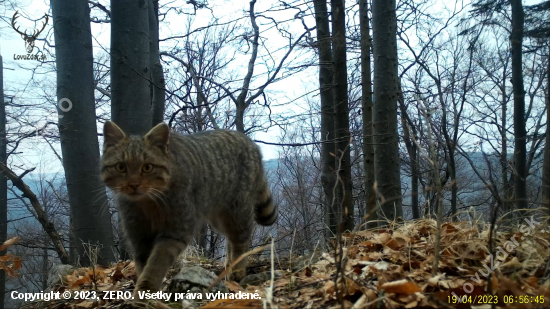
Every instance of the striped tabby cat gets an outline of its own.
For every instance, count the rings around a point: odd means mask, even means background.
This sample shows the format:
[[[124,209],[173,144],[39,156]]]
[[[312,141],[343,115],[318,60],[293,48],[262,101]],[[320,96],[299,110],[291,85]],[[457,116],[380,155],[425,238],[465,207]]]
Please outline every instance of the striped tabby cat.
[[[128,136],[113,122],[107,121],[104,126],[104,149],[101,165],[101,176],[103,181],[115,194],[123,230],[134,257],[138,278],[134,292],[135,300],[139,291],[159,291],[163,278],[177,257],[191,243],[194,232],[205,221],[224,234],[228,242],[230,262],[248,250],[255,222],[267,226],[273,224],[277,217],[277,209],[272,202],[261,159],[261,153],[256,144],[245,135],[234,131],[223,130],[209,131],[186,136],[170,133],[168,126],[163,123],[156,126],[143,137]],[[235,266],[229,278],[239,280],[246,275],[246,258]]]

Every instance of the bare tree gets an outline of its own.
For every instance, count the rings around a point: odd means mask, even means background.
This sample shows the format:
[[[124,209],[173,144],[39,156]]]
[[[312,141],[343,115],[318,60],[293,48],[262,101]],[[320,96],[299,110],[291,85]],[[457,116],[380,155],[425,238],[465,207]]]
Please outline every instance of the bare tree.
[[[399,94],[397,68],[398,64],[397,53],[396,26],[396,0],[373,0],[372,6],[374,77],[374,104],[373,113],[375,156],[375,175],[380,194],[388,201],[381,208],[386,218],[392,220],[402,217],[402,205],[401,190],[400,167],[397,126],[397,100]]]
[[[418,136],[416,126],[409,115],[410,111],[406,107],[402,90],[400,90],[400,95],[398,101],[401,114],[401,118],[403,130],[403,138],[407,151],[409,161],[411,178],[411,210],[413,219],[417,219],[420,218],[419,196],[419,183],[421,175],[420,170],[420,159],[418,149],[415,140]]]
[[[546,97],[546,117],[547,121],[546,126],[546,142],[544,150],[544,159],[542,176],[543,196],[543,202],[546,203],[546,207],[548,207],[548,213],[550,216],[550,121],[549,123],[550,115],[550,58],[547,62],[547,71],[546,76],[547,80]],[[550,53],[550,47],[549,50]]]
[[[155,74],[155,67],[154,63],[158,56],[154,55],[158,43],[151,40],[151,35],[158,37],[158,31],[154,25],[150,26],[149,23],[155,21],[153,14],[154,9],[150,8],[153,1],[111,0],[111,115],[111,119],[124,131],[134,135],[145,135],[150,129],[154,121],[158,121],[163,113],[160,108],[160,102],[154,95],[156,89],[160,91],[161,87],[159,79],[151,85],[151,73]],[[124,235],[119,234],[119,251],[123,259],[129,258],[124,241]],[[154,110],[156,118],[152,119]],[[150,105],[154,100],[155,106]]]
[[[286,60],[300,41],[309,33],[309,29],[308,29],[294,41],[290,38],[290,43],[285,54],[274,68],[268,72],[266,81],[262,84],[253,92],[251,92],[251,82],[254,75],[254,72],[258,55],[260,30],[256,20],[255,8],[256,0],[251,0],[249,7],[249,14],[250,20],[253,30],[251,41],[252,49],[248,63],[248,67],[241,86],[240,91],[236,97],[233,94],[229,95],[232,100],[235,104],[236,108],[235,124],[237,131],[246,132],[244,122],[244,117],[245,113],[252,103],[259,97],[263,95],[266,88],[275,81]]]
[[[152,126],[164,121],[165,99],[165,80],[159,54],[159,18],[158,14],[159,10],[159,5],[158,0],[148,0],[149,2],[148,20],[149,24],[150,48],[151,84],[151,95],[152,99],[151,103],[152,109]]]
[[[0,133],[0,163],[7,165],[7,146],[6,123],[6,108],[4,95],[3,62],[2,56],[0,54]],[[8,202],[7,201],[7,178],[5,174],[1,172],[0,177],[0,243],[4,243],[7,239]],[[0,271],[0,306],[4,307],[4,303],[6,280],[6,275],[4,271]],[[0,252],[0,256],[4,255],[6,251]]]
[[[22,179],[29,171],[27,171],[18,176],[10,169],[2,163],[0,163],[0,171],[10,179],[14,186],[16,186],[23,194],[23,196],[29,200],[32,206],[32,212],[30,207],[28,212],[35,213],[33,214],[42,226],[42,227],[49,237],[54,246],[55,251],[57,252],[59,258],[63,264],[69,264],[69,257],[65,249],[63,241],[57,229],[53,223],[48,217],[44,209],[36,195]],[[82,264],[86,264],[86,260],[82,260]]]
[[[321,112],[321,139],[323,143],[321,147],[321,180],[326,199],[325,200],[325,208],[327,212],[326,224],[330,227],[335,227],[336,225],[334,214],[330,208],[333,198],[333,190],[336,179],[334,174],[336,161],[334,156],[330,154],[334,148],[333,141],[335,137],[334,128],[334,100],[332,84],[333,77],[332,62],[332,51],[329,24],[329,15],[326,0],[315,0],[314,5],[316,25],[319,63],[319,81]],[[329,232],[328,236],[332,235]]]
[[[152,125],[151,95],[150,80],[152,70],[150,45],[150,29],[149,25],[151,1],[116,0],[111,2],[111,82],[112,94],[111,115],[112,119],[121,129],[130,134],[141,135],[146,134]],[[151,45],[155,46],[154,41]]]
[[[523,77],[523,53],[522,49],[524,24],[524,17],[523,6],[521,0],[511,0],[512,20],[512,33],[510,37],[512,57],[512,81],[514,97],[514,139],[515,143],[514,158],[515,186],[514,184],[515,198],[518,210],[527,208],[527,164],[526,135],[525,112],[525,97]]]
[[[238,26],[234,24],[222,27],[209,27],[200,32],[194,33],[188,33],[184,42],[185,50],[176,49],[173,53],[162,53],[163,56],[167,56],[177,61],[182,67],[172,71],[170,90],[171,106],[172,107],[169,125],[175,129],[189,134],[209,129],[229,129],[232,125],[223,109],[232,107],[222,104],[228,101],[229,95],[216,80],[218,76],[223,75],[225,70],[231,62],[235,61],[235,57],[226,52]],[[190,32],[192,20],[190,18],[187,27]]]
[[[371,68],[371,49],[370,26],[370,22],[368,14],[367,0],[360,0],[359,5],[361,40],[361,59],[362,81],[362,93],[363,131],[363,157],[365,201],[365,213],[370,213],[375,205],[375,197],[374,185],[375,181],[374,164],[373,122],[372,124],[373,114]],[[377,220],[377,214],[374,213],[367,219],[372,220]]]
[[[419,47],[419,51],[416,51],[406,33],[399,33],[399,37],[412,54],[415,63],[419,65],[428,75],[432,79],[441,113],[441,130],[445,143],[446,168],[451,182],[451,214],[455,214],[457,210],[458,191],[456,153],[455,146],[458,142],[461,118],[466,102],[467,94],[470,89],[474,46],[477,39],[476,34],[469,42],[467,37],[463,35],[461,41],[458,35],[449,39],[447,43],[435,45],[436,41],[447,27],[451,25],[455,17],[463,10],[457,2],[449,17],[445,19],[442,25],[435,29],[429,28],[423,40]],[[452,63],[447,63],[441,53],[448,50]],[[423,88],[425,83],[420,83],[414,87]],[[467,64],[464,73],[462,67],[463,63]],[[469,57],[464,60],[467,49]],[[411,68],[412,64],[406,68]]]
[[[352,193],[351,162],[350,151],[348,146],[350,140],[348,94],[347,71],[345,8],[344,0],[331,0],[332,20],[333,66],[334,73],[333,77],[334,97],[334,112],[336,147],[335,155],[340,158],[341,166],[337,166],[338,175],[337,186],[334,209],[337,215],[337,221],[342,225],[337,228],[342,231],[349,230],[353,230],[354,224],[354,209]]]
[[[71,207],[71,215],[73,222],[73,230],[74,236],[77,241],[76,247],[81,263],[86,265],[90,262],[86,255],[83,243],[90,243],[102,245],[98,263],[107,264],[114,260],[113,247],[113,237],[110,214],[107,210],[107,198],[104,186],[99,176],[99,145],[97,136],[96,115],[93,76],[93,55],[88,1],[57,0],[52,2],[52,10],[54,22],[54,26],[57,73],[57,91],[59,119],[58,124],[61,142],[63,163]]]

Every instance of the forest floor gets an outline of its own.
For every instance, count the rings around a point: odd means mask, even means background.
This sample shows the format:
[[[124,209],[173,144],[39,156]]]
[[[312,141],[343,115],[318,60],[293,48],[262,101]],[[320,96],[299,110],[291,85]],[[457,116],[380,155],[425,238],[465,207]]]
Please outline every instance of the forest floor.
[[[493,255],[488,245],[489,226],[467,222],[448,222],[441,226],[440,263],[434,271],[434,249],[436,230],[436,221],[425,219],[398,224],[392,228],[362,231],[343,235],[342,260],[335,250],[310,256],[280,259],[275,255],[274,259],[259,260],[251,259],[248,272],[261,273],[267,271],[266,281],[244,287],[233,281],[222,281],[231,293],[258,293],[261,299],[220,299],[213,301],[206,299],[178,302],[160,301],[148,303],[151,308],[320,308],[490,308],[491,304],[507,308],[550,308],[550,232],[548,223],[540,224],[528,218],[517,230],[496,232]],[[109,267],[82,268],[74,270],[52,289],[59,292],[96,291],[100,296],[107,291],[124,291],[130,294],[133,289],[136,276],[133,262],[123,261]],[[46,308],[50,309],[79,308],[132,308],[131,301],[118,299],[78,300],[74,299],[27,303],[24,308]],[[196,257],[187,256],[183,262],[175,264],[164,281],[165,291],[182,266],[197,265],[218,275],[225,269],[221,263],[215,263]],[[275,279],[270,280],[270,269],[274,269]]]

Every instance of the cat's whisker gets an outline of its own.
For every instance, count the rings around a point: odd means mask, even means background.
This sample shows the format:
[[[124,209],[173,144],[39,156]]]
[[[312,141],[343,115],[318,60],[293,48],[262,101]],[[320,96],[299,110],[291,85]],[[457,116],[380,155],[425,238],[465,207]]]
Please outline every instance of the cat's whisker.
[[[153,190],[152,191],[157,193],[157,195],[159,195],[162,199],[163,202],[166,203],[166,197],[165,193],[160,190],[156,189],[157,188],[150,187],[149,190]]]
[[[105,197],[105,200],[101,202],[101,204],[99,207],[99,213],[102,214],[105,210],[105,205],[108,205],[109,200],[107,195],[105,191],[101,192],[102,191],[96,191],[94,195],[94,198],[92,202],[92,205],[94,205]]]
[[[111,194],[108,194],[108,192],[106,192],[107,198],[107,200],[102,207],[101,211],[104,211],[106,207],[108,210],[110,203],[110,202],[115,201],[120,197],[122,186],[115,186],[117,187],[110,188],[109,192],[111,192]]]
[[[157,200],[157,198],[159,198],[154,191],[149,191],[147,194],[147,195],[155,204],[158,211],[159,215],[160,222],[159,223],[163,224],[164,222],[164,212],[162,206],[160,206]]]
[[[166,210],[167,206],[167,201],[166,203],[167,198],[165,194],[161,191],[157,189],[151,187],[150,189],[152,193],[153,193],[158,197],[161,202],[162,205],[161,206],[163,214]]]
[[[103,189],[104,192],[105,190],[105,188],[100,188],[90,191],[93,193],[101,193]]]
[[[106,199],[102,204],[100,207],[99,212],[101,214],[105,213],[104,212],[104,211],[108,211],[109,209],[109,204],[110,204],[108,199]]]
[[[163,210],[167,205],[166,202],[166,198],[165,194],[161,191],[157,189],[153,188],[148,188],[152,191],[149,192],[156,194],[155,195],[162,203]]]

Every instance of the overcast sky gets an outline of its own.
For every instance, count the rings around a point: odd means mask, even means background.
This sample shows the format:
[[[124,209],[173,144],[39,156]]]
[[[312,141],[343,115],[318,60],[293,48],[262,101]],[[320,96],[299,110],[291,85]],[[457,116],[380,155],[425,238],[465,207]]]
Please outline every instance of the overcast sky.
[[[0,8],[0,40],[0,47],[4,62],[4,87],[6,95],[15,95],[17,102],[34,102],[39,103],[44,100],[44,92],[55,97],[55,73],[37,74],[41,69],[36,70],[33,78],[32,68],[37,68],[37,62],[31,61],[13,60],[13,56],[26,54],[24,42],[12,28],[10,22],[14,12],[18,10],[23,16],[17,20],[22,29],[35,27],[35,23],[25,18],[38,19],[46,13],[51,16],[49,1],[41,0],[13,0],[16,6],[6,5]],[[318,81],[316,68],[311,68],[303,72],[270,86],[268,90],[272,100],[271,109],[274,115],[295,116],[310,113],[306,104],[299,100],[288,104],[312,90],[314,92],[310,97],[316,100]],[[47,143],[34,140],[24,144],[21,149],[25,153],[14,157],[15,163],[30,168],[42,162],[44,172],[63,171],[60,163]],[[249,1],[211,0],[212,12],[222,22],[232,20],[238,17],[247,15]],[[284,47],[287,43],[269,23],[268,19],[258,18],[262,40],[270,47],[281,50],[272,54],[276,61],[286,51]],[[110,25],[92,23],[92,29],[95,57],[104,55],[109,47]],[[185,30],[185,18],[171,11],[161,25],[160,37],[165,38],[173,35],[182,34]],[[276,126],[266,133],[260,131],[254,135],[254,139],[272,142],[277,142],[281,132]],[[193,24],[194,28],[204,26],[212,20],[212,14],[210,10],[199,10]],[[239,57],[232,65],[237,72],[242,72],[237,78],[244,76],[248,59],[247,55]],[[277,158],[279,147],[260,144],[265,159]],[[53,112],[49,114],[40,113],[35,115],[38,128],[49,119],[54,121],[58,115]],[[298,20],[283,24],[290,32],[300,35],[304,28]],[[47,38],[53,45],[53,21],[50,17],[48,25],[38,39]],[[258,0],[256,7],[257,12],[263,11],[277,1],[273,0]],[[272,13],[270,16],[278,20],[292,19],[291,11],[283,11],[279,13]],[[174,7],[179,3],[184,10],[192,11],[192,7],[183,0],[170,1]],[[91,16],[103,19],[106,14],[94,9]],[[314,19],[310,16],[305,19],[308,27],[314,27]],[[441,6],[434,5],[432,15],[443,8],[445,2],[441,2]],[[161,50],[167,50],[173,42],[161,43]],[[109,0],[98,0],[108,7]],[[257,67],[255,73],[262,73],[262,67]],[[42,49],[44,41],[35,44]],[[250,27],[249,19],[245,19],[247,27]],[[57,144],[55,147],[60,154],[60,148]],[[348,6],[356,3],[347,1]],[[528,4],[541,1],[527,1]],[[33,85],[32,80],[39,83]],[[302,53],[301,57],[309,56]],[[315,55],[310,53],[310,57]]]
[[[10,22],[15,11],[19,11],[22,17],[18,18],[17,23],[21,30],[35,28],[35,22],[29,19],[38,19],[46,13],[51,16],[49,1],[39,0],[18,1],[16,6],[5,6],[0,9],[0,15],[5,16],[0,23],[0,48],[4,63],[4,88],[6,94],[15,96],[15,100],[20,103],[43,102],[42,92],[47,92],[55,97],[55,73],[50,73],[43,75],[36,75],[41,69],[36,70],[33,79],[33,69],[37,69],[37,62],[33,61],[14,60],[14,55],[26,55],[25,45],[19,34],[12,29]],[[23,144],[20,148],[24,153],[13,158],[15,165],[22,165],[28,168],[37,166],[37,172],[49,172],[62,171],[62,166],[48,144],[38,138]],[[269,88],[272,98],[278,97],[277,103],[284,103],[292,100],[304,92],[303,87],[316,87],[312,83],[317,80],[314,69],[310,69],[308,74],[294,77],[280,82]],[[220,21],[228,21],[234,19],[238,16],[245,16],[248,9],[248,1],[220,1],[211,1],[212,11]],[[102,24],[92,23],[92,30],[95,56],[104,55],[109,48],[110,30],[110,24]],[[172,12],[168,14],[165,20],[161,25],[161,39],[174,35],[183,34],[185,18]],[[281,40],[273,30],[266,30],[265,20],[259,18],[258,22],[260,26],[262,39],[270,38],[274,46],[283,47],[287,42]],[[199,10],[193,22],[194,28],[207,25],[212,19],[212,13],[208,10]],[[38,111],[35,115],[37,127],[42,127],[47,120],[56,120],[58,114],[54,113],[45,114]],[[276,142],[277,137],[276,129],[269,132],[258,132],[254,135],[254,139]],[[260,144],[264,155],[264,159],[278,158],[278,147]],[[39,35],[39,39],[47,38],[53,45],[53,21],[50,16],[47,28]],[[303,111],[293,111],[299,107],[278,106],[274,104],[272,108],[273,113],[288,114]],[[238,71],[240,67],[244,77],[248,57],[238,60],[234,65]],[[256,7],[256,12],[266,9],[273,1],[260,1]],[[100,18],[106,18],[103,13],[95,9],[91,15]],[[170,47],[173,42],[161,43],[161,50]],[[180,0],[184,8],[190,9],[193,7]],[[36,41],[36,46],[42,48],[45,43]],[[55,149],[60,153],[60,147],[56,144]],[[255,72],[261,73],[262,69],[258,67]],[[99,1],[102,3],[108,5],[108,1]],[[311,77],[311,83],[307,80]],[[40,84],[32,84],[36,81]]]

